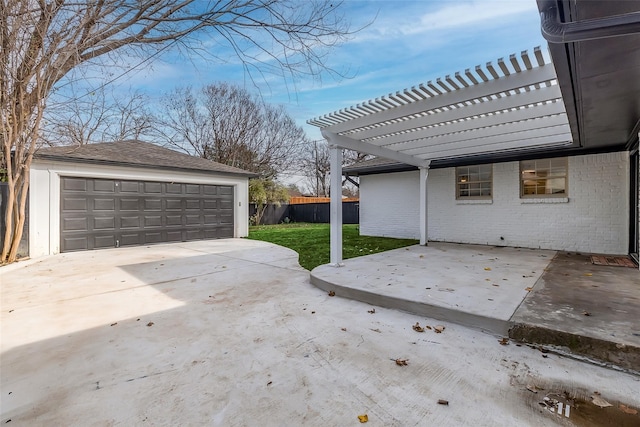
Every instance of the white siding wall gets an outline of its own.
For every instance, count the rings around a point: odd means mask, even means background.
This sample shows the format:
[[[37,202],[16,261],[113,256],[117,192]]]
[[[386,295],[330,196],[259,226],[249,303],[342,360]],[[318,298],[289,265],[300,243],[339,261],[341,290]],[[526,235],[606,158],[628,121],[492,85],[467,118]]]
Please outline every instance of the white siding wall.
[[[627,152],[569,157],[568,199],[519,199],[519,162],[493,164],[493,200],[489,203],[482,201],[456,201],[455,196],[455,168],[437,169],[429,171],[428,188],[428,240],[538,248],[612,254],[624,254],[628,251],[629,173],[629,157]],[[362,234],[395,237],[419,238],[418,207],[418,171],[364,176],[360,178],[360,229]]]
[[[60,176],[71,176],[131,180],[162,181],[172,181],[184,183],[229,185],[234,187],[235,212],[234,222],[235,230],[235,237],[244,237],[248,235],[248,179],[224,175],[215,176],[195,172],[163,171],[147,169],[83,164],[66,162],[34,161],[31,167],[29,199],[30,203],[29,222],[29,253],[31,258],[45,255],[56,254],[60,252]]]

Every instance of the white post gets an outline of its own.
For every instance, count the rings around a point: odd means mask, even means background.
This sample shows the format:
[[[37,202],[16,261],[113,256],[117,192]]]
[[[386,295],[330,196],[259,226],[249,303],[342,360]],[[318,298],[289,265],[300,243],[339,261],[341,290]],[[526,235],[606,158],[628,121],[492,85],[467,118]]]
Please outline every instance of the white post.
[[[342,159],[343,155],[342,148],[335,145],[330,145],[330,239],[330,264],[337,267],[342,265]]]
[[[420,174],[420,182],[419,189],[420,187],[419,202],[420,235],[420,245],[424,246],[428,245],[428,213],[427,190],[427,185],[429,165],[427,163],[427,166],[419,168]]]

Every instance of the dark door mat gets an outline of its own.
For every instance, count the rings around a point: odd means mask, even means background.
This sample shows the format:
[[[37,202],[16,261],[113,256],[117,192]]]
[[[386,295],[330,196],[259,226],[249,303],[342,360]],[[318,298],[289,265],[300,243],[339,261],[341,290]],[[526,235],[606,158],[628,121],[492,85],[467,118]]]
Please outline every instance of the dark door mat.
[[[624,267],[639,268],[629,257],[615,256],[617,257],[609,256],[603,256],[591,255],[591,263],[595,265],[614,266]]]

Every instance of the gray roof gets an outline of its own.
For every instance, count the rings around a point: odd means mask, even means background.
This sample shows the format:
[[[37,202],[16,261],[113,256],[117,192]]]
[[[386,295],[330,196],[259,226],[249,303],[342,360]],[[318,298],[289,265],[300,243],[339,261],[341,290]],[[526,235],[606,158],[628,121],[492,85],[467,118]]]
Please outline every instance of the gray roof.
[[[387,172],[392,172],[412,170],[416,170],[417,167],[380,157],[376,157],[362,161],[343,167],[343,173],[347,175],[354,175]]]
[[[41,148],[36,152],[35,159],[78,162],[119,166],[138,167],[168,170],[196,171],[210,173],[217,173],[237,175],[248,177],[258,176],[251,172],[198,157],[179,152],[150,143],[134,140],[123,141],[91,144],[80,146],[65,146]]]

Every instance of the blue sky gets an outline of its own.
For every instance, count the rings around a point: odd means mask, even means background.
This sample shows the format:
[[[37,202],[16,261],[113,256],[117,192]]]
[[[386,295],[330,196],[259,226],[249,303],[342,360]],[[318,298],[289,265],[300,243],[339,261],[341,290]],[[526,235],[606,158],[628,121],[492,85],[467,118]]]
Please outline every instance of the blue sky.
[[[351,78],[337,78],[328,74],[322,76],[321,82],[311,78],[285,81],[278,76],[255,77],[252,82],[246,75],[237,60],[216,45],[216,40],[204,41],[219,58],[213,61],[210,56],[179,58],[171,52],[158,57],[116,81],[118,87],[142,91],[148,95],[153,103],[175,87],[189,85],[196,87],[220,81],[233,82],[262,95],[267,102],[285,105],[289,112],[306,131],[310,139],[321,139],[318,129],[305,123],[308,119],[450,74],[538,46],[547,47],[540,33],[540,23],[535,0],[402,0],[398,1],[346,0],[342,11],[355,28],[372,23],[353,36],[351,40],[331,50],[326,62],[330,67],[347,72]]]

